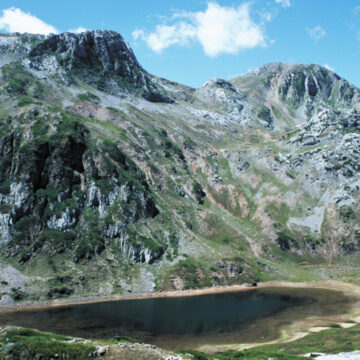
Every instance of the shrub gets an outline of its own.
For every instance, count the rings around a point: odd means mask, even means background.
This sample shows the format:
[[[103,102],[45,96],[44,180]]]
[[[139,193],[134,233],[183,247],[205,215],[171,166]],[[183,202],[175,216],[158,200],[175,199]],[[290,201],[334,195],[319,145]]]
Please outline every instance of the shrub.
[[[276,235],[278,235],[278,239],[277,237],[276,242],[282,251],[289,251],[293,246],[297,248],[297,241],[290,236],[284,232],[280,232]]]
[[[83,93],[79,95],[78,94],[78,99],[82,101],[87,101],[95,104],[99,104],[100,102],[100,101],[99,97],[89,92],[85,93]]]
[[[195,181],[193,184],[192,189],[192,190],[198,203],[199,204],[203,204],[204,202],[203,198],[207,195],[205,193],[202,188],[202,187],[199,183]]]
[[[2,183],[0,185],[0,193],[3,194],[9,194],[10,192],[11,184],[11,180],[9,179],[7,180],[6,180]]]

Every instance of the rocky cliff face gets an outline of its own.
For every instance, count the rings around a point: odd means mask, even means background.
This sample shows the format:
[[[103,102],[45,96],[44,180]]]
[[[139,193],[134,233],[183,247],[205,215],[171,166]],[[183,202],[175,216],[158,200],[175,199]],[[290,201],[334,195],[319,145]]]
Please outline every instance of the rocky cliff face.
[[[78,34],[66,33],[56,35],[52,34],[48,36],[35,35],[35,36],[25,34],[16,36],[7,37],[0,39],[0,45],[4,53],[11,54],[26,58],[28,67],[34,69],[61,75],[62,80],[70,84],[75,77],[84,81],[97,88],[116,94],[122,91],[139,95],[152,102],[174,102],[171,98],[166,96],[166,92],[153,77],[144,70],[138,62],[132,50],[120,34],[112,31],[96,30]]]
[[[238,88],[248,92],[253,101],[264,100],[269,103],[273,117],[286,122],[287,118],[291,119],[293,123],[299,123],[307,120],[323,109],[331,107],[335,109],[354,109],[359,110],[359,91],[347,81],[341,78],[333,72],[325,68],[318,65],[285,64],[280,63],[267,64],[250,73],[232,80]],[[278,126],[283,124],[279,121]],[[262,86],[258,86],[260,81]]]
[[[151,75],[143,69],[122,37],[111,31],[93,31],[80,34],[40,35],[18,34],[0,37],[0,268],[23,277],[12,282],[0,276],[0,292],[16,297],[33,299],[93,293],[111,294],[129,291],[151,291],[155,289],[184,288],[250,282],[266,279],[296,279],[343,276],[347,269],[340,260],[343,255],[350,264],[356,264],[360,248],[359,162],[360,130],[360,90],[332,72],[318,65],[269,64],[233,80],[212,79],[196,90]],[[339,261],[339,275],[332,267],[319,269],[314,263],[331,264]],[[298,264],[314,264],[309,269]]]
[[[154,243],[154,249],[138,246],[133,239],[126,238],[126,226],[143,218],[155,216],[159,213],[143,172],[117,147],[116,143],[97,139],[81,122],[81,118],[56,112],[46,113],[34,109],[28,113],[23,114],[23,119],[16,117],[10,118],[2,124],[1,131],[4,135],[0,142],[1,166],[1,179],[2,235],[1,242],[5,256],[18,256],[20,262],[26,262],[39,251],[54,253],[73,252],[75,262],[91,258],[104,250],[106,241],[118,239],[126,246],[126,253],[135,261],[152,262],[164,252],[163,247],[159,244]],[[147,252],[147,256],[139,256],[142,250]]]

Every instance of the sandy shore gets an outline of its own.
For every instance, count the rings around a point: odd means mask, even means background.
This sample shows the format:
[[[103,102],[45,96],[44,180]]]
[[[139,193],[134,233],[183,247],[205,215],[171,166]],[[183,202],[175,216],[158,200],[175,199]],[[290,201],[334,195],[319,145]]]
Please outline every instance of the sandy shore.
[[[60,299],[48,301],[32,302],[27,302],[15,304],[0,305],[0,312],[18,311],[31,310],[63,306],[86,304],[114,301],[121,301],[142,299],[159,298],[184,297],[234,292],[244,291],[248,291],[259,288],[264,289],[272,287],[303,288],[313,288],[340,291],[345,295],[350,297],[359,299],[360,304],[360,286],[333,280],[322,281],[303,283],[281,282],[272,282],[260,283],[256,286],[246,285],[237,285],[221,287],[216,287],[188,290],[182,290],[147,293],[143,293],[133,294],[129,293],[120,295],[108,296],[73,297],[65,299]]]

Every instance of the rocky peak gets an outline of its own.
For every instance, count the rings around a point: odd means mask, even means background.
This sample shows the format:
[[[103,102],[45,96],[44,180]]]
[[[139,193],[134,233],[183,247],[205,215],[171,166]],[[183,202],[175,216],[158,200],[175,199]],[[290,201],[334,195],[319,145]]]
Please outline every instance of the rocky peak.
[[[101,67],[101,69],[109,72],[113,72],[123,77],[132,76],[136,70],[144,72],[137,60],[133,52],[121,35],[113,31],[99,30],[89,31],[77,34],[67,32],[57,35],[51,35],[32,49],[29,54],[31,58],[42,56],[47,53],[51,52],[61,57],[63,65],[70,70],[81,66],[88,67]]]
[[[329,69],[323,66],[312,64],[307,65],[301,64],[269,63],[255,70],[244,76],[246,78],[260,78],[267,87],[278,92],[280,99],[288,103],[293,106],[298,107],[304,104],[325,103],[329,103],[340,107],[357,106],[360,95],[359,89],[358,89]]]
[[[234,120],[239,123],[245,123],[249,121],[249,115],[252,110],[250,105],[247,101],[245,94],[234,86],[232,83],[226,80],[217,78],[213,78],[208,81],[200,88],[196,90],[196,96],[202,101],[209,104],[209,106],[219,109],[226,112],[229,119]]]
[[[18,60],[25,60],[26,65],[35,70],[39,70],[53,74],[62,74],[61,79],[68,83],[72,82],[75,77],[97,88],[115,94],[125,93],[142,97],[153,102],[173,102],[164,86],[153,76],[143,69],[137,60],[133,52],[121,35],[113,31],[101,30],[95,30],[76,34],[72,33],[52,34],[48,35],[18,34],[4,35],[0,36],[0,58],[9,56]]]
[[[333,89],[334,84],[341,78],[331,71],[323,67],[316,65],[291,65],[283,72],[282,81],[279,87],[279,94],[283,100],[289,101],[295,105],[301,104],[305,100],[316,100],[328,101]]]
[[[242,93],[237,89],[236,89],[232,83],[226,80],[218,78],[213,78],[206,82],[200,89],[200,91],[207,91],[205,90],[212,91],[216,91],[216,89],[220,89],[227,90],[231,91],[235,93]]]

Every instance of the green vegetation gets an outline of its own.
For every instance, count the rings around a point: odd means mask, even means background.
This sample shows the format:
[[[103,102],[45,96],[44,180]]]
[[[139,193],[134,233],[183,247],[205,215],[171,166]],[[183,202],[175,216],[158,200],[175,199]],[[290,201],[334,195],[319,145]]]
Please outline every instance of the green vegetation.
[[[191,354],[194,360],[234,360],[238,359],[251,360],[298,360],[303,359],[302,354],[318,352],[333,354],[358,350],[360,345],[360,325],[355,325],[349,328],[342,328],[338,326],[332,326],[331,329],[325,330],[318,333],[312,333],[300,339],[289,342],[267,345],[260,345],[254,348],[239,351],[235,350],[230,350],[213,354],[208,354],[191,349],[179,351],[179,354]],[[22,358],[40,358],[45,360],[49,360],[57,357],[61,359],[88,359],[96,350],[95,343],[90,341],[86,343],[80,339],[74,342],[70,342],[71,338],[65,336],[42,332],[35,330],[23,328],[9,328],[0,337],[0,356],[2,355],[4,359],[11,360]],[[101,341],[99,345],[111,345],[121,342],[133,343],[134,339],[123,337],[116,337],[112,339]]]
[[[12,206],[11,205],[7,203],[4,203],[0,205],[0,213],[2,214],[6,214],[10,212],[12,208]]]
[[[67,198],[69,199],[66,199],[61,202],[56,202],[56,205],[54,209],[53,210],[53,214],[55,214],[57,218],[60,218],[64,210],[67,209],[73,210],[77,208],[77,204],[76,199],[72,198]]]
[[[99,225],[99,216],[97,211],[93,209],[87,209],[84,214],[85,221],[88,223],[88,228],[81,235],[80,241],[77,246],[75,250],[75,254],[74,261],[78,264],[82,259],[88,260],[92,259],[96,254],[100,254],[105,248],[103,237],[101,235],[101,229]]]
[[[293,247],[298,248],[298,244],[296,240],[290,236],[285,232],[282,231],[277,234],[278,236],[276,240],[277,244],[280,248],[280,249],[284,251],[288,251],[292,249]]]
[[[88,92],[86,92],[78,95],[78,99],[82,101],[87,101],[95,104],[99,104],[100,102],[100,101],[99,97],[92,93]]]
[[[45,229],[40,235],[34,243],[33,247],[33,251],[35,252],[43,248],[45,244],[53,251],[56,253],[62,253],[67,250],[72,249],[74,245],[74,241],[76,237],[75,233],[71,231],[61,231],[54,229]]]
[[[340,215],[344,222],[346,223],[350,221],[350,220],[355,218],[355,213],[352,207],[351,207],[347,205],[342,205],[340,209]]]
[[[310,334],[300,339],[295,341],[272,345],[267,345],[241,351],[228,351],[211,355],[191,350],[185,350],[180,352],[194,354],[194,359],[199,360],[233,360],[237,359],[252,360],[266,360],[270,359],[279,360],[288,360],[304,359],[301,355],[313,352],[320,352],[334,354],[341,352],[351,352],[359,349],[360,345],[360,324],[347,329],[336,327],[316,333]]]
[[[302,354],[312,352],[317,352],[334,353],[352,351],[358,350],[360,346],[360,325],[356,325],[347,329],[335,327],[331,329],[308,335],[307,336],[296,341],[282,344],[268,346],[266,349],[275,350],[282,353],[295,354]]]
[[[36,195],[41,198],[46,197],[50,200],[48,201],[55,201],[60,192],[59,190],[54,188],[50,186],[49,185],[46,189],[42,188],[36,191]]]
[[[15,229],[20,232],[27,232],[34,224],[38,222],[38,218],[35,216],[23,216],[19,221],[15,223]]]
[[[299,360],[304,358],[294,355],[286,354],[282,354],[275,351],[267,350],[254,350],[235,351],[229,351],[222,353],[217,353],[213,355],[206,354],[198,351],[192,350],[184,350],[179,353],[185,354],[189,354],[193,355],[193,360],[234,360],[238,359],[249,360],[266,360],[270,359],[277,360]]]
[[[11,288],[11,292],[10,295],[13,300],[16,301],[22,300],[26,298],[26,293],[19,288]]]
[[[199,262],[197,262],[192,258],[190,257],[180,261],[178,264],[177,263],[171,272],[171,274],[181,277],[185,281],[184,289],[192,289],[211,286],[211,281],[207,275],[206,277],[207,270],[205,270],[203,265]]]
[[[6,180],[2,183],[0,185],[0,194],[9,194],[10,192],[11,181],[12,180],[8,179]]]
[[[50,360],[56,358],[71,360],[88,360],[91,355],[95,352],[96,348],[94,345],[85,344],[80,342],[69,343],[70,338],[64,336],[46,333],[30,329],[24,329],[14,328],[9,330],[2,336],[0,344],[0,357],[7,360],[26,359],[37,359]]]
[[[192,186],[192,190],[199,205],[200,203],[200,205],[204,204],[204,198],[206,195],[202,188],[202,187],[199,183],[195,181]]]
[[[16,97],[21,98],[21,96],[29,96],[30,98],[25,99],[19,102],[18,106],[24,106],[32,102],[31,98],[40,99],[44,98],[49,92],[45,85],[44,85],[21,65],[21,63],[17,62],[13,62],[5,65],[1,68],[2,72],[2,77],[6,84],[5,88],[7,92],[11,95]]]
[[[263,104],[258,113],[258,117],[262,120],[266,122],[266,123],[270,125],[271,124],[273,120],[272,118],[271,111],[267,106],[264,105]]]

